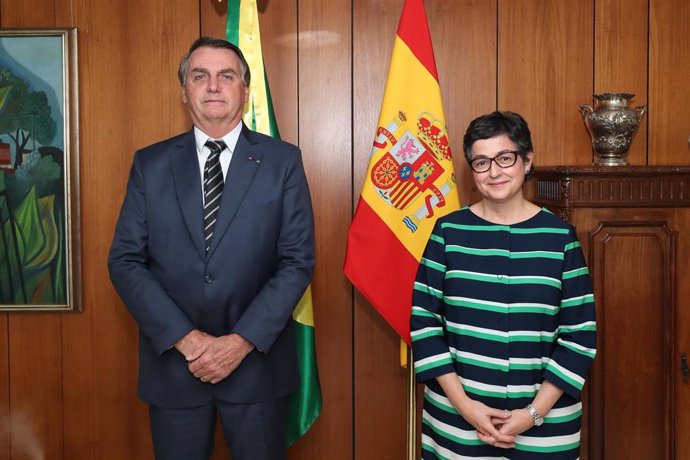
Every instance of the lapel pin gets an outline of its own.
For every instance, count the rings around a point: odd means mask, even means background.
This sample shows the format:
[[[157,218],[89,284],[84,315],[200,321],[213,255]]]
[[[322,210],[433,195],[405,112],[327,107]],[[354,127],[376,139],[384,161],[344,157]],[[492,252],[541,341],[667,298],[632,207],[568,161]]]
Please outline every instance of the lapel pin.
[[[254,159],[254,157],[253,156],[249,156],[248,159],[248,161],[254,161],[258,164],[260,164],[261,160],[259,159]]]

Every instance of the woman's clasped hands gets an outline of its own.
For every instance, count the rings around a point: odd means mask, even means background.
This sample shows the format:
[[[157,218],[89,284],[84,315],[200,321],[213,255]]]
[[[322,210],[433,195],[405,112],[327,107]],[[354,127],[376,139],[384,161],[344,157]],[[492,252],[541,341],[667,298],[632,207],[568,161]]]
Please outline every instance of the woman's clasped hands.
[[[511,448],[515,446],[515,439],[517,435],[527,430],[533,426],[533,420],[530,414],[524,409],[519,409],[511,411],[492,408],[478,401],[467,399],[459,409],[461,414],[465,420],[477,429],[478,438],[483,442],[501,448]]]

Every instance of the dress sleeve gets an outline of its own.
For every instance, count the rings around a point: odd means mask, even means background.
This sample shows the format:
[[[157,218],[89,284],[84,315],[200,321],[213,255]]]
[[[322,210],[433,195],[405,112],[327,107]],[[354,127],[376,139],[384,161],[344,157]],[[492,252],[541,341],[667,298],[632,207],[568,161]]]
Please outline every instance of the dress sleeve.
[[[445,338],[444,329],[444,295],[443,291],[445,274],[447,270],[445,256],[445,241],[440,221],[438,220],[430,237],[420,262],[413,288],[410,327],[415,370],[418,381],[423,382],[430,380],[438,376],[455,371],[448,345]]]
[[[562,277],[562,295],[558,318],[558,328],[555,349],[545,368],[544,378],[565,391],[570,397],[578,398],[596,353],[596,322],[593,289],[589,273],[581,246],[573,230],[571,228],[568,241],[564,248],[564,259]]]

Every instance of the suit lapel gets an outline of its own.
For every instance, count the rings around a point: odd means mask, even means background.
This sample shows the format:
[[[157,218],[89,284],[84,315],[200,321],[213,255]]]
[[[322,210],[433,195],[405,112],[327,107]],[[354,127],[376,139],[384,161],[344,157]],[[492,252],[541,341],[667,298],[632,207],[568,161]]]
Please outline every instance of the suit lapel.
[[[242,130],[237,142],[226,177],[218,216],[208,255],[211,256],[243,201],[261,162],[262,154],[258,141],[252,138],[251,133],[245,125]]]
[[[206,258],[204,242],[203,221],[203,206],[201,192],[201,183],[194,134],[192,129],[186,136],[182,137],[171,157],[171,165],[179,204],[193,242],[201,258]]]

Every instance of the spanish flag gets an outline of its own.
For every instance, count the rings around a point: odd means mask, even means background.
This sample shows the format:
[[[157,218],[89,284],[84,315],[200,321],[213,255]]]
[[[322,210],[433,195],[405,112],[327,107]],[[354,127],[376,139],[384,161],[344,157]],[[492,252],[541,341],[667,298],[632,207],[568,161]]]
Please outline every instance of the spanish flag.
[[[459,209],[460,205],[434,55],[423,0],[405,0],[395,40],[387,82],[366,176],[358,205],[349,230],[344,272],[353,284],[390,324],[405,342],[410,343],[409,325],[413,284],[420,259],[437,218]]]
[[[248,62],[251,74],[250,91],[249,100],[245,107],[243,118],[244,123],[253,130],[275,137],[280,138],[263,61],[260,37],[259,21],[256,0],[228,0],[228,10],[226,32],[228,41],[239,46]],[[306,433],[319,415],[322,407],[322,399],[315,352],[315,327],[313,311],[311,287],[309,285],[293,313],[293,326],[295,330],[301,386],[299,391],[292,396],[288,428],[288,441],[290,445]]]

